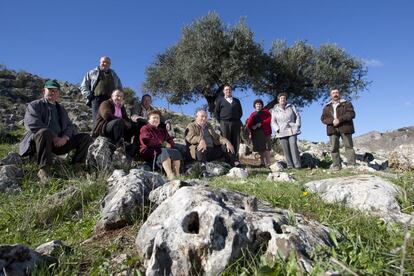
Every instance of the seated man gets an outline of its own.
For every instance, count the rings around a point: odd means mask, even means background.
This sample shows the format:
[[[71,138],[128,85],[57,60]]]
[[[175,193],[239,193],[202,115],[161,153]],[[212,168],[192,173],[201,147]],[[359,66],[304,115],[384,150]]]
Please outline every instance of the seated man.
[[[135,157],[135,156],[139,149],[137,144],[135,144],[138,140],[139,130],[137,124],[132,124],[127,115],[124,105],[124,91],[117,89],[111,93],[111,98],[105,101],[100,105],[93,133],[93,137],[103,136],[109,138],[117,147],[124,146],[124,140],[130,142],[131,138],[134,137],[134,143],[124,150],[131,157]]]
[[[42,91],[43,99],[33,101],[27,105],[24,121],[26,132],[20,146],[20,156],[26,156],[34,153],[30,150],[34,145],[37,157],[37,163],[40,168],[38,172],[38,177],[42,183],[48,182],[51,165],[53,164],[52,153],[59,155],[67,153],[76,148],[72,161],[74,163],[81,164],[85,162],[89,146],[92,140],[89,134],[83,133],[76,134],[76,126],[72,124],[64,107],[58,103],[60,95],[60,86],[58,82],[54,80],[45,81],[44,87]]]
[[[190,123],[187,127],[185,133],[186,133],[185,137],[186,143],[188,147],[192,158],[198,161],[204,162],[216,160],[224,157],[229,164],[233,166],[236,159],[234,148],[230,142],[225,138],[216,133],[210,123],[208,123],[208,116],[205,110],[199,109],[196,114],[195,122]]]

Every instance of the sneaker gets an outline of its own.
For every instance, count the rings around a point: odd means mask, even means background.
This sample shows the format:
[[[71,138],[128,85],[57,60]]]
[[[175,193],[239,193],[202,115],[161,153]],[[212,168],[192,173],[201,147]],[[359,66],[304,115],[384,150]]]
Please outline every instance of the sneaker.
[[[37,175],[39,179],[40,183],[45,184],[47,184],[51,179],[51,177],[47,169],[43,168],[42,168],[38,171]]]
[[[234,160],[233,167],[240,167],[241,165],[239,161],[235,161]]]

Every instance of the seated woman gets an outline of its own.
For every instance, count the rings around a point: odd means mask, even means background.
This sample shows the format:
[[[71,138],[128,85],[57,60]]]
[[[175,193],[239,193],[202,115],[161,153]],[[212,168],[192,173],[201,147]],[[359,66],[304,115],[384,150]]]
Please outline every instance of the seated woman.
[[[122,90],[118,89],[112,92],[110,99],[101,103],[97,116],[95,127],[93,131],[93,137],[103,136],[109,138],[117,147],[124,146],[123,141],[130,141],[133,136],[139,133],[135,126],[130,121],[127,115],[124,105],[124,94]],[[134,157],[138,150],[137,145],[133,144],[128,146],[125,150],[130,157]]]
[[[174,145],[173,139],[169,135],[166,129],[159,127],[161,112],[157,110],[151,110],[148,114],[148,124],[142,127],[140,133],[140,156],[146,161],[151,163],[156,162],[157,166],[163,168],[166,173],[169,180],[172,180],[180,175],[180,165],[182,157],[179,151],[172,148]],[[162,146],[165,144],[166,148]]]
[[[272,134],[271,123],[271,115],[269,111],[265,108],[263,108],[263,101],[260,99],[256,99],[253,104],[255,110],[249,117],[246,125],[250,132],[253,146],[253,151],[259,152],[261,162],[260,167],[270,166],[271,135]]]
[[[172,139],[176,138],[175,135],[176,137],[175,133],[174,129],[173,129],[171,120],[166,120],[165,123],[166,129],[171,138],[174,138]]]

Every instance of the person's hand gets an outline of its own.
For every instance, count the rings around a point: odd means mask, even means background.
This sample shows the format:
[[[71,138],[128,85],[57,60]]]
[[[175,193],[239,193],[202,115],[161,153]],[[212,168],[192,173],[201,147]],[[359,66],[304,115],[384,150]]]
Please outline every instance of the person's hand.
[[[53,138],[53,142],[55,147],[60,147],[66,144],[68,140],[69,139],[65,136],[63,137],[55,137]]]
[[[226,145],[227,152],[229,152],[233,154],[235,153],[233,145],[231,143],[227,142]]]
[[[131,116],[131,120],[134,122],[137,122],[139,118],[139,116],[135,114]]]
[[[169,143],[167,143],[166,146],[166,148],[170,148],[168,149],[172,148],[172,145]]]
[[[197,147],[197,150],[203,152],[207,149],[207,147],[206,143],[204,139],[201,139],[200,142]]]
[[[339,125],[340,122],[339,119],[334,119],[333,122],[333,124],[335,127]]]

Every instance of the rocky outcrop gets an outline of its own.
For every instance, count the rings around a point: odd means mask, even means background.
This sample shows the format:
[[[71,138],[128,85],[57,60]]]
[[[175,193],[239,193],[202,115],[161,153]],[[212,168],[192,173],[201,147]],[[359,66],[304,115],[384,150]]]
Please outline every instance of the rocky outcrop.
[[[273,173],[269,173],[266,180],[268,181],[283,182],[294,182],[295,180],[291,175],[285,172],[271,172]]]
[[[303,273],[309,272],[313,269],[311,256],[316,247],[332,246],[329,236],[330,229],[314,221],[308,220],[297,214],[284,210],[271,208],[267,205],[243,194],[222,189],[214,189],[202,186],[195,187],[182,187],[173,195],[165,200],[148,218],[140,230],[136,238],[136,246],[146,268],[146,275],[217,275],[229,265],[241,257],[244,251],[249,251],[254,255],[262,248],[269,262],[275,261],[279,258],[286,258],[292,253],[298,257]]]
[[[148,197],[151,191],[164,184],[163,178],[157,173],[148,172],[143,170],[131,169],[128,175],[123,170],[115,170],[108,180],[108,192],[101,204],[102,208],[100,218],[97,223],[96,230],[106,230],[119,228],[133,221],[137,217],[148,202]]]
[[[15,192],[20,190],[20,183],[23,177],[23,170],[17,166],[15,165],[3,165],[5,166],[0,166],[0,192],[11,193],[11,192]]]
[[[86,162],[87,165],[99,171],[112,171],[115,169],[125,169],[129,168],[131,164],[131,160],[127,157],[124,151],[115,147],[106,137],[99,136],[89,147]]]
[[[411,218],[410,214],[402,214],[397,198],[402,192],[400,188],[392,183],[376,176],[368,175],[360,175],[356,176],[333,178],[309,182],[305,184],[308,190],[318,193],[324,201],[332,203],[340,203],[350,208],[356,209],[374,215],[382,217],[387,221],[398,221],[406,224]]]
[[[409,126],[411,127],[406,127],[395,130],[382,133],[377,131],[373,131],[360,136],[354,138],[354,143],[355,147],[363,149],[369,152],[375,152],[381,155],[393,151],[397,147],[401,145],[405,145],[414,144],[414,126]]]
[[[388,158],[389,166],[392,168],[408,171],[406,170],[413,170],[414,168],[414,144],[409,144],[411,145],[401,145],[396,147],[393,151],[388,154]]]
[[[51,259],[46,256],[42,256],[41,254],[37,252],[32,250],[25,246],[20,244],[14,245],[0,245],[0,275],[6,275],[21,276],[30,275],[33,270],[40,265],[50,263]]]
[[[12,152],[5,157],[0,160],[0,166],[5,165],[21,165],[22,163],[22,159],[18,153]]]
[[[224,162],[214,161],[210,162],[206,162],[205,167],[203,168],[201,163],[199,162],[194,162],[186,165],[185,168],[185,174],[190,176],[197,177],[201,176],[204,172],[205,177],[211,177],[224,175],[229,172],[230,168],[232,167],[228,164]]]
[[[58,258],[61,254],[70,250],[70,247],[64,245],[62,241],[58,240],[54,240],[40,245],[34,250],[43,256],[50,256],[56,258]]]
[[[176,180],[170,181],[150,192],[149,196],[149,200],[157,206],[159,205],[168,198],[172,196],[177,191],[181,188],[184,187],[191,186],[195,186],[199,185],[208,186],[208,181],[204,180],[194,179],[184,181],[180,180]]]
[[[230,169],[230,170],[226,176],[232,178],[246,179],[247,178],[249,174],[247,170],[245,169],[235,167],[235,168]]]

